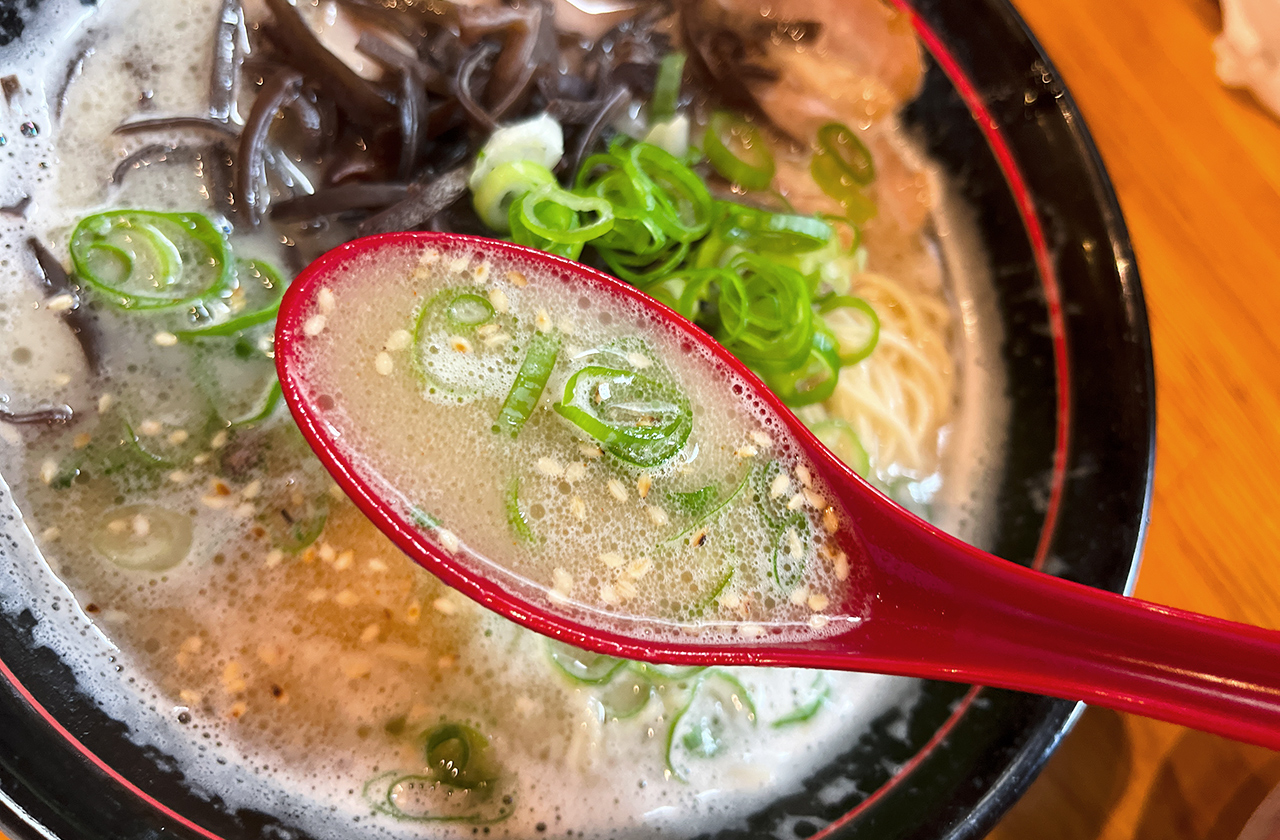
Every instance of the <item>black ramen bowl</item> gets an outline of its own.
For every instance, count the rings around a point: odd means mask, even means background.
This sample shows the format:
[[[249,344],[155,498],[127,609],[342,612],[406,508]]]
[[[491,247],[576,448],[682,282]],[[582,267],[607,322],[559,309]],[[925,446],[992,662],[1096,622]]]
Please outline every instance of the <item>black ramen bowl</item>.
[[[901,0],[930,56],[923,91],[904,116],[974,212],[978,236],[988,258],[1002,330],[1009,402],[1008,450],[996,495],[992,552],[1087,585],[1125,593],[1134,579],[1148,511],[1154,446],[1154,375],[1144,305],[1130,245],[1115,196],[1075,104],[1024,23],[1004,0]],[[815,767],[802,792],[781,799],[722,837],[976,838],[983,836],[1032,781],[1081,710],[1080,704],[1014,692],[927,682],[915,702],[888,711],[827,767]],[[188,788],[173,760],[156,749],[140,747],[79,688],[69,669],[40,642],[40,622],[31,609],[0,603],[0,827],[14,838],[301,838],[300,833],[269,814],[228,810],[217,797]],[[0,569],[24,561],[13,533],[22,526],[0,484]],[[1,0],[0,25],[10,37],[30,5]]]

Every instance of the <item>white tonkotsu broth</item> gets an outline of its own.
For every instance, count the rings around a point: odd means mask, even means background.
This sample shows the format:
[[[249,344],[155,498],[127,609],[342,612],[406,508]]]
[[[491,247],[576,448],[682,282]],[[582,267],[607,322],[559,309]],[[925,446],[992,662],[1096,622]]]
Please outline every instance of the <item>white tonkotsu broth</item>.
[[[186,343],[169,342],[164,318],[82,303],[102,336],[102,369],[93,374],[57,303],[41,291],[26,238],[37,237],[65,264],[72,227],[88,214],[121,207],[214,215],[209,156],[191,157],[181,137],[112,135],[115,125],[140,115],[202,114],[206,102],[216,0],[102,0],[97,9],[47,3],[20,42],[0,49],[0,75],[16,74],[22,85],[0,116],[0,206],[31,196],[25,215],[0,214],[0,394],[13,412],[66,403],[78,419],[67,427],[0,425],[0,503],[16,522],[0,528],[19,548],[0,548],[0,612],[31,611],[36,639],[56,652],[103,710],[126,725],[133,740],[168,755],[199,796],[218,796],[228,809],[257,808],[316,838],[470,836],[483,824],[494,835],[681,836],[743,822],[753,811],[800,787],[810,771],[847,749],[879,713],[913,702],[915,682],[872,675],[736,668],[690,673],[575,659],[452,592],[401,555],[341,494],[302,442],[284,408],[249,428],[213,423],[200,372],[211,362]],[[910,237],[868,236],[868,266],[947,312],[953,309],[954,410],[942,433],[941,460],[925,472],[872,461],[880,480],[947,529],[982,545],[992,477],[1003,451],[1004,404],[997,335],[977,327],[997,323],[981,260],[965,246],[967,222],[939,185],[931,248]],[[124,421],[163,469],[61,482],[64,468]],[[289,248],[267,224],[257,236],[232,235],[236,255],[289,266]],[[474,754],[470,789],[421,780],[464,739]],[[167,142],[182,149],[111,178],[119,160],[145,144]],[[315,236],[323,247],[349,236],[336,226]],[[340,19],[325,2],[315,9],[317,24]],[[566,340],[592,346],[584,323]],[[751,434],[741,417],[728,438]],[[257,4],[245,4],[250,21],[264,14]],[[797,617],[816,611],[787,601]],[[468,454],[448,469],[469,470]],[[555,455],[563,470],[578,461]]]

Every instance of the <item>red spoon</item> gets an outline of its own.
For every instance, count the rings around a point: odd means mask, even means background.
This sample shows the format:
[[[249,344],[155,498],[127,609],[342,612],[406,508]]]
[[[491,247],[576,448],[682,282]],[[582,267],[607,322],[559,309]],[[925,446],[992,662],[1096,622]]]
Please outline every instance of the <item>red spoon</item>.
[[[791,666],[866,671],[982,684],[1078,700],[1161,719],[1280,749],[1280,633],[1160,606],[1072,583],[1007,562],[957,540],[892,503],[831,454],[754,376],[696,326],[620,281],[571,261],[507,243],[449,234],[403,233],[358,239],[323,255],[304,271],[285,293],[276,327],[276,361],[284,396],[310,445],[359,508],[407,554],[452,587],[519,624],[578,646],[617,656],[665,663]],[[863,572],[857,592],[830,609],[831,625],[807,639],[733,636],[713,644],[661,631],[659,622],[599,623],[592,611],[551,603],[543,590],[501,568],[501,558],[482,558],[440,546],[440,531],[428,530],[381,497],[344,442],[336,438],[301,371],[308,321],[315,318],[322,288],[337,297],[362,293],[377,307],[378,290],[357,273],[343,270],[354,259],[403,248],[411,242],[517,260],[540,282],[574,284],[593,295],[618,297],[639,305],[649,318],[677,325],[687,337],[757,387],[757,396],[795,436],[810,464],[853,523],[834,537]]]

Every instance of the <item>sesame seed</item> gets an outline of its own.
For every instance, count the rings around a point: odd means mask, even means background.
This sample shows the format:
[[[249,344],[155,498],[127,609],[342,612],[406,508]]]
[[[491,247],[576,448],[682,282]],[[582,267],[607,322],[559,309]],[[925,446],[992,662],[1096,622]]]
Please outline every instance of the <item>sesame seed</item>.
[[[367,644],[377,639],[381,633],[381,627],[378,623],[373,623],[364,628],[360,637],[361,642]]]
[[[638,590],[634,583],[626,579],[622,579],[616,583],[615,588],[618,595],[622,600],[630,600],[634,598],[638,595]]]
[[[640,498],[646,498],[652,485],[652,477],[647,473],[642,473],[637,480],[637,491]]]
[[[61,372],[53,374],[52,381],[56,387],[63,387],[71,383],[72,377],[68,374]]]
[[[637,352],[629,352],[626,356],[628,362],[634,367],[641,370],[649,368],[652,364],[651,360],[646,356]]]
[[[558,329],[565,335],[570,336],[575,332],[575,325],[572,321],[565,319],[558,325]]]
[[[227,508],[230,504],[231,500],[229,497],[213,495],[207,495],[201,498],[202,504],[211,509],[216,510],[221,510]]]
[[[442,670],[450,669],[456,665],[457,657],[453,655],[442,655],[437,660],[437,667]]]
[[[240,491],[241,498],[248,500],[253,499],[261,492],[262,482],[258,479],[254,479]]]
[[[483,342],[486,347],[492,349],[500,346],[510,341],[511,336],[504,332],[498,332],[484,339]]]
[[[815,631],[822,631],[829,623],[829,618],[823,615],[814,615],[809,618],[808,624],[811,629]]]
[[[148,419],[142,422],[138,426],[138,432],[146,436],[155,436],[160,434],[163,430],[162,424],[157,421]]]
[[[126,532],[129,528],[129,523],[124,519],[115,519],[108,523],[107,528],[109,533],[118,535]]]
[[[796,492],[788,501],[786,506],[788,510],[796,511],[805,505],[805,498],[803,492]]]
[[[740,606],[742,602],[740,596],[736,593],[730,592],[722,595],[719,599],[719,603],[724,607],[730,609],[735,609]]]
[[[486,283],[491,272],[491,265],[488,261],[484,261],[473,269],[473,276],[476,281],[481,284]]]
[[[526,277],[520,271],[508,271],[506,277],[511,284],[519,288],[526,286],[528,282]]]
[[[43,483],[50,485],[58,473],[58,466],[56,462],[51,459],[47,459],[42,462],[40,473],[40,477]]]
[[[754,458],[758,453],[758,451],[754,445],[747,444],[735,450],[735,456],[741,459]]]
[[[274,568],[278,566],[283,562],[284,554],[280,549],[271,549],[264,558],[264,565],[268,568]]]
[[[334,602],[342,607],[347,608],[353,607],[359,603],[360,598],[356,593],[349,589],[344,589],[334,596]]]
[[[706,541],[708,534],[707,529],[701,528],[690,539],[690,545],[694,547],[701,547]]]
[[[463,337],[459,336],[450,336],[449,341],[450,347],[456,352],[464,354],[473,352],[473,347],[470,341]]]
[[[407,349],[412,344],[412,336],[409,331],[402,329],[398,329],[391,332],[384,344],[384,348],[388,351],[399,351]]]
[[[551,317],[545,309],[540,308],[535,315],[535,327],[538,332],[547,332],[552,328],[553,324]]]
[[[572,483],[582,480],[586,476],[587,468],[585,464],[581,462],[573,462],[565,470],[565,476],[566,480]]]
[[[476,332],[480,337],[485,338],[491,336],[496,333],[501,329],[499,325],[495,323],[489,323],[481,325],[477,328]]]
[[[112,394],[104,393],[98,398],[97,409],[99,414],[102,414],[108,411],[112,404],[113,400]]]
[[[569,508],[572,515],[580,521],[585,521],[586,515],[586,508],[585,503],[581,497],[575,495],[570,501]]]
[[[807,586],[799,586],[790,593],[789,599],[792,604],[799,605],[806,603],[810,594]]]
[[[148,518],[140,514],[136,514],[131,521],[131,527],[134,535],[139,538],[146,538],[151,533],[151,524]]]
[[[620,502],[627,502],[629,495],[626,488],[618,479],[610,479],[607,485],[608,491],[614,498]]]
[[[457,605],[450,600],[444,597],[438,597],[432,603],[432,608],[443,615],[450,616],[456,615],[458,611]]]
[[[791,487],[791,482],[789,476],[784,473],[780,473],[771,482],[769,494],[771,499],[776,499],[781,497],[790,491]]]
[[[804,552],[804,546],[799,536],[794,528],[789,528],[785,537],[787,541],[788,549],[788,555],[794,559],[798,559],[802,557]]]
[[[449,265],[449,270],[455,274],[459,274],[469,268],[471,262],[471,258],[468,254],[454,258]]]
[[[639,558],[631,563],[627,568],[625,573],[627,577],[637,580],[644,576],[652,567],[652,562],[649,557],[645,556]]]
[[[796,476],[806,488],[812,488],[812,477],[808,468],[803,465],[797,465],[794,470]]]
[[[332,563],[336,557],[337,551],[331,544],[324,542],[319,546],[318,553],[319,559],[326,563]]]
[[[157,346],[166,347],[170,347],[175,346],[178,342],[178,338],[174,333],[166,331],[158,331],[153,337],[153,341]]]
[[[572,591],[574,581],[573,577],[568,571],[561,567],[557,567],[553,570],[552,577],[553,585],[552,592],[566,598]]]
[[[216,433],[211,439],[209,444],[211,449],[219,449],[227,443],[228,439],[228,433],[225,429]]]
[[[765,630],[762,626],[755,624],[742,624],[737,627],[737,633],[742,636],[748,638],[757,638],[763,635]]]
[[[383,351],[376,354],[374,362],[375,371],[380,375],[387,376],[391,374],[394,370],[394,362],[388,352]]]
[[[613,585],[606,583],[600,585],[600,600],[607,605],[614,606],[620,604],[620,599]]]
[[[809,488],[805,488],[803,492],[806,502],[811,506],[817,509],[823,509],[827,507],[827,503],[824,497]]]
[[[321,314],[315,314],[306,320],[303,325],[303,332],[306,337],[315,337],[324,331],[327,325],[327,320],[325,315]]]
[[[548,457],[541,457],[535,463],[536,469],[541,473],[549,477],[561,477],[564,473],[564,468],[555,460]]]
[[[509,311],[509,302],[506,293],[500,288],[489,289],[488,298],[495,312],[504,314]]]
[[[580,444],[579,451],[584,457],[593,460],[600,458],[603,454],[601,449],[596,446],[588,444]]]
[[[336,300],[334,295],[328,287],[322,287],[317,294],[317,305],[320,311],[327,314],[333,312],[336,306]]]
[[[379,573],[386,572],[389,568],[384,561],[378,558],[373,558],[367,562],[366,567],[369,571]]]
[[[189,433],[183,429],[178,429],[168,435],[167,439],[170,444],[176,446],[185,443],[189,437]]]
[[[755,444],[762,448],[770,448],[773,444],[773,439],[763,431],[755,430],[750,433],[751,438]]]
[[[195,465],[203,465],[207,463],[211,460],[211,453],[200,453],[192,458],[192,463]]]
[[[236,507],[233,512],[234,516],[240,519],[250,519],[256,512],[256,508],[252,503],[244,502]]]
[[[41,534],[42,541],[47,542],[56,542],[60,537],[60,529],[56,526],[52,526],[43,530]]]
[[[848,579],[850,571],[847,555],[842,551],[836,551],[832,557],[832,562],[836,578],[840,581],[844,581]]]
[[[617,569],[624,565],[625,559],[619,554],[612,552],[606,552],[598,554],[598,560],[611,569]]]
[[[238,719],[248,712],[247,702],[243,701],[238,701],[233,703],[228,712],[229,716],[234,719]]]
[[[830,534],[834,534],[839,529],[839,522],[838,517],[832,507],[827,507],[823,512],[822,519],[822,523],[825,530]]]
[[[405,619],[404,619],[407,624],[413,625],[417,624],[421,616],[421,607],[419,604],[415,603],[406,608]]]
[[[372,665],[367,659],[361,658],[350,658],[343,663],[342,668],[344,675],[351,680],[367,677],[371,673]]]
[[[662,508],[653,505],[647,506],[646,511],[651,522],[656,526],[660,527],[669,524],[669,520],[668,516]]]
[[[810,610],[814,612],[823,612],[829,605],[829,599],[826,595],[819,593],[813,593],[807,599],[807,604]]]
[[[419,266],[432,266],[439,260],[441,256],[440,252],[434,249],[428,249],[424,251],[419,260]]]
[[[354,562],[354,550],[346,550],[338,555],[334,562],[334,568],[338,571],[343,571],[350,568]]]
[[[48,299],[45,303],[45,307],[48,311],[58,313],[64,312],[73,308],[76,303],[75,297],[68,293],[62,293]]]
[[[77,434],[73,440],[73,448],[78,450],[87,447],[92,441],[92,437],[90,434],[82,432],[82,433]]]
[[[460,546],[460,542],[457,536],[447,529],[439,528],[436,533],[441,546],[449,553],[456,553]]]

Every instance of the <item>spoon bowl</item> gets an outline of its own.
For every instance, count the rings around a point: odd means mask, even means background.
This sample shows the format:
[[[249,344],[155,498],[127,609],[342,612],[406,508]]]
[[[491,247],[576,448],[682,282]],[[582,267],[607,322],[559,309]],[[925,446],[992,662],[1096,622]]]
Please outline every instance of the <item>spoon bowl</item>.
[[[897,506],[837,459],[755,376],[697,326],[624,283],[578,263],[509,243],[451,234],[409,232],[359,239],[327,253],[304,271],[284,295],[277,323],[276,361],[284,396],[306,439],[347,495],[395,544],[448,585],[515,622],[573,645],[615,656],[671,664],[787,666],[855,670],[978,683],[1097,703],[1280,749],[1280,633],[1170,609],[1078,585],[1018,566],[969,546]],[[842,594],[808,623],[691,627],[645,616],[626,616],[580,603],[547,597],[547,590],[465,545],[466,535],[454,535],[410,512],[362,467],[359,456],[325,418],[331,399],[310,386],[303,361],[325,298],[361,295],[378,307],[381,297],[351,265],[406,246],[457,249],[527,267],[529,275],[623,302],[657,327],[675,331],[724,375],[738,378],[743,400],[751,400],[790,436],[841,523],[831,538],[831,554],[840,553],[852,571]]]

